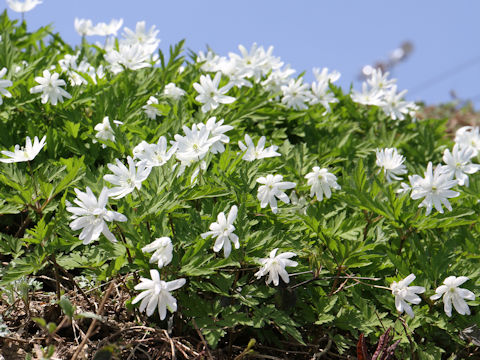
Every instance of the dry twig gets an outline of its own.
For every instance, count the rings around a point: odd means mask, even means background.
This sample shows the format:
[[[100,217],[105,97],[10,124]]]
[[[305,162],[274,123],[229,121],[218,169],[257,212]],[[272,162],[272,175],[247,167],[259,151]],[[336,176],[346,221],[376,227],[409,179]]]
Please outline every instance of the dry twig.
[[[76,360],[78,357],[81,351],[88,339],[92,334],[95,326],[97,322],[97,319],[93,319],[92,322],[89,327],[85,336],[80,344],[77,348],[71,359],[72,360]],[[111,283],[106,292],[104,297],[103,297],[97,312],[98,317],[99,316],[103,315],[103,311],[106,301],[109,297],[114,288],[115,282],[111,282]]]

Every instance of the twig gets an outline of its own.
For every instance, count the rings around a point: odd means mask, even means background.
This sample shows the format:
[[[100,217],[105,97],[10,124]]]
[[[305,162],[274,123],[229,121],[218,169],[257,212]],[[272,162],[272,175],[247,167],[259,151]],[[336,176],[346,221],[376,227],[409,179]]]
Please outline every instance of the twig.
[[[209,350],[208,345],[206,341],[196,323],[194,318],[192,318],[192,323],[204,346],[207,356],[208,359],[210,360],[214,360]],[[72,360],[74,360],[73,358]]]
[[[24,343],[28,344],[35,341],[42,341],[48,339],[45,337],[41,337],[33,338],[28,340],[6,336],[0,336],[0,339],[7,341],[17,342],[22,343]]]
[[[300,275],[307,274],[312,274],[315,272],[312,270],[308,270],[310,271],[306,271],[295,273],[289,274],[289,277]]]
[[[51,342],[50,341],[55,335],[63,326],[69,319],[68,316],[65,315],[59,324],[52,333],[49,333],[48,336],[47,343]]]
[[[297,354],[304,355],[309,354],[309,352],[294,350],[288,350],[272,347],[271,347],[264,345],[259,344],[255,346],[257,347],[255,348],[269,350],[274,351],[291,354]],[[298,346],[298,344],[294,344],[292,345]]]
[[[18,238],[30,223],[31,221],[31,219],[27,210],[27,216],[23,222],[22,222],[21,226],[15,234],[14,237]]]
[[[90,300],[89,298],[83,290],[78,284],[70,273],[57,263],[55,257],[53,256],[52,255],[51,259],[55,267],[56,268],[57,268],[64,273],[73,284],[79,291],[89,305],[91,309],[95,308],[93,304]]]
[[[404,318],[399,316],[399,318],[403,326],[405,333],[410,345],[411,354],[411,358],[414,359],[415,357],[415,349],[413,341],[409,334],[407,330],[407,325]]]
[[[314,281],[323,280],[340,279],[344,279],[361,280],[359,279],[365,280],[369,280],[376,281],[383,280],[380,278],[367,277],[355,276],[331,276],[329,277],[320,277],[322,278],[316,277],[311,278],[313,279],[309,279],[289,287],[291,288],[289,289],[294,289],[298,287]]]
[[[328,353],[332,345],[332,338],[328,337],[328,341],[327,344],[324,349],[323,349],[319,352],[314,354],[314,355],[312,358],[312,360],[316,360],[321,358]]]
[[[173,341],[169,335],[167,330],[164,329],[163,331],[165,335],[169,341],[171,349],[172,354],[171,359],[174,360],[176,359],[175,348]]]
[[[168,214],[168,218],[169,224],[171,228],[172,233],[172,237],[175,238],[176,234],[175,236],[175,231],[173,222],[172,218],[170,214]]]
[[[61,286],[60,282],[60,278],[58,269],[58,265],[55,265],[56,263],[55,255],[53,253],[51,257],[51,258],[54,265],[54,271],[56,286],[56,292],[57,300],[60,301],[61,297],[61,291],[60,286]]]
[[[92,334],[97,321],[97,319],[93,319],[92,322],[89,327],[85,336],[75,352],[72,357],[71,360],[76,360],[78,357],[81,351],[88,339]],[[97,312],[96,314],[99,316],[103,315],[103,311],[106,301],[109,297],[114,288],[115,282],[112,282],[108,288],[106,292],[104,297],[103,297]]]
[[[255,354],[253,354],[249,356],[251,356],[255,358],[263,359],[278,360],[284,360],[284,359],[269,355]]]
[[[108,342],[124,332],[126,332],[134,330],[141,330],[150,331],[154,333],[158,331],[157,329],[149,327],[143,326],[134,326],[132,327],[126,328],[119,330],[116,332],[107,337],[100,341],[99,345],[97,346],[101,347],[104,343]]]
[[[358,283],[369,286],[373,287],[387,290],[391,291],[391,288],[384,286],[377,285],[371,284],[366,283],[357,279],[351,278]]]
[[[151,360],[151,358],[149,354],[145,350],[141,348],[141,344],[138,344],[131,352],[127,360],[133,359],[133,355],[134,356],[136,351],[138,350],[147,356],[149,360]]]
[[[339,277],[342,272],[343,268],[343,264],[339,264],[337,268],[337,273],[333,283],[332,288],[328,296],[330,296],[329,297],[333,295],[336,289],[338,283]]]
[[[345,286],[347,283],[349,279],[347,279],[349,278],[345,279],[343,283],[341,284],[340,285],[337,289],[333,294],[333,295],[338,293],[338,292],[342,291]]]

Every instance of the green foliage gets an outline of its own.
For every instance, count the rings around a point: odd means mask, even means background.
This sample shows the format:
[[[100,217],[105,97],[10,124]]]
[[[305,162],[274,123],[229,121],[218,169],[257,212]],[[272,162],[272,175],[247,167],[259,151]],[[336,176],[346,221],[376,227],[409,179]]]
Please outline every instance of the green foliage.
[[[470,187],[459,189],[461,195],[451,201],[453,210],[426,216],[418,201],[398,192],[399,183],[388,183],[375,164],[375,148],[396,147],[405,156],[409,174],[422,174],[428,161],[440,162],[442,151],[453,143],[445,134],[445,121],[429,119],[414,123],[409,115],[404,121],[392,121],[378,107],[358,104],[331,83],[330,90],[338,100],[329,113],[319,104],[302,111],[288,108],[258,83],[228,91],[237,101],[202,114],[193,85],[204,74],[199,64],[184,57],[184,40],[170,47],[168,54],[159,51],[159,65],[133,71],[129,69],[75,86],[65,86],[73,98],[57,105],[42,104],[38,95],[28,92],[36,83],[34,78],[52,65],[60,74],[59,59],[78,53],[95,67],[106,66],[104,50],[84,42],[73,50],[47,27],[28,33],[25,23],[17,24],[3,13],[0,18],[0,63],[9,69],[8,76],[13,82],[11,99],[4,98],[0,116],[0,148],[11,150],[15,144],[22,144],[27,136],[47,136],[47,144],[33,161],[0,165],[0,256],[5,265],[0,271],[1,292],[14,302],[17,297],[27,303],[32,286],[25,278],[44,272],[52,273],[59,268],[102,281],[129,274],[145,277],[157,266],[142,249],[159,237],[171,237],[174,249],[172,262],[160,270],[164,282],[186,277],[187,284],[175,292],[184,333],[196,334],[196,326],[211,347],[220,347],[240,334],[268,344],[279,344],[282,339],[302,344],[318,342],[324,336],[333,340],[335,351],[341,354],[354,351],[360,332],[374,344],[389,326],[403,358],[410,358],[412,345],[417,359],[437,359],[470,346],[458,333],[478,321],[477,302],[469,302],[473,315],[446,317],[441,304],[428,299],[448,275],[471,277],[464,286],[472,291],[480,281],[479,250],[480,179],[472,174]],[[107,183],[102,176],[111,173],[107,165],[124,160],[142,140],[155,144],[162,135],[170,141],[186,127],[205,122],[213,115],[235,128],[226,133],[230,139],[223,154],[208,154],[201,169],[196,165],[183,168],[174,156],[162,166],[154,167],[140,188],[120,199],[109,198],[108,210],[123,213],[129,221],[107,223],[118,242],[112,243],[102,235],[99,240],[85,245],[78,237],[80,233],[71,229],[72,215],[67,209],[76,199],[75,188],[84,192],[88,186],[97,197]],[[278,214],[259,206],[257,178],[271,174],[282,174],[285,181],[295,182],[295,204],[280,204]],[[295,252],[298,265],[288,284],[270,285],[255,276],[263,259],[275,248]],[[233,249],[228,259],[212,250],[216,239],[201,236],[223,211],[226,215],[233,205],[239,206],[234,232],[240,237],[240,249]],[[416,318],[398,317],[389,284],[414,273],[416,285],[427,288],[423,301],[414,307]],[[315,166],[325,167],[337,176],[340,189],[322,201],[312,197],[305,176]],[[248,133],[256,143],[264,135],[268,145],[277,145],[282,156],[246,162],[236,143]],[[75,314],[76,306],[63,296],[58,303],[66,317],[99,318],[92,313]],[[115,140],[98,138],[95,128],[108,115]],[[159,99],[157,119],[149,119],[142,109],[151,95]],[[166,85],[173,82],[188,93],[178,101],[163,94]],[[96,353],[95,359],[111,358],[114,351],[105,348]],[[51,333],[55,329],[42,319],[34,320]],[[149,320],[159,326],[168,326],[154,316]],[[112,119],[123,121],[117,126]]]

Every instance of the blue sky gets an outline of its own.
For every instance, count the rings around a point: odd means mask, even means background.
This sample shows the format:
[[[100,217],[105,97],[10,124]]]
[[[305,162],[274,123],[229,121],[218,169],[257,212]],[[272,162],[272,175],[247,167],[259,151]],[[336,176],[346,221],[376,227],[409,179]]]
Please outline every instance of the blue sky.
[[[108,22],[112,18],[124,18],[124,25],[134,29],[136,21],[145,20],[148,26],[156,25],[160,32],[162,50],[167,50],[169,45],[185,38],[187,47],[195,51],[204,50],[208,44],[219,55],[226,55],[231,51],[237,52],[238,43],[249,47],[254,42],[267,47],[272,44],[275,48],[274,53],[297,70],[297,74],[305,70],[307,81],[312,79],[311,71],[312,67],[326,67],[340,71],[342,76],[338,83],[347,89],[352,82],[355,88],[361,87],[356,78],[363,66],[380,59],[386,59],[391,51],[407,40],[413,42],[414,50],[409,59],[395,68],[392,75],[398,79],[399,90],[408,89],[407,98],[411,100],[423,100],[429,104],[452,100],[449,92],[453,89],[461,100],[475,98],[477,107],[480,103],[480,49],[478,45],[480,1],[413,0],[393,1],[380,0],[350,1],[343,0],[317,1],[249,0],[236,1],[216,0],[203,1],[119,0],[43,0],[43,3],[25,15],[29,28],[33,29],[51,23],[68,43],[77,44],[81,37],[74,31],[73,22],[75,17],[92,19],[94,23],[102,21]],[[10,16],[19,18],[19,14],[9,11]],[[91,41],[99,40],[92,36]]]

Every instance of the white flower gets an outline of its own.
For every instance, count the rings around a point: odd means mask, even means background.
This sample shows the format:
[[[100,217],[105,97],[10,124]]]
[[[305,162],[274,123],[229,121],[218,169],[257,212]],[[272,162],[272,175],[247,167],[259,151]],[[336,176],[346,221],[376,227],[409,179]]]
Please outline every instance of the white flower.
[[[405,194],[411,191],[411,186],[408,184],[404,182],[401,182],[400,185],[402,187],[397,190],[396,189],[396,193],[401,194]],[[411,181],[412,176],[409,176],[409,180]]]
[[[142,252],[150,252],[154,251],[154,252],[149,262],[153,263],[157,262],[159,269],[169,264],[173,257],[173,246],[170,237],[162,237],[156,239],[151,243],[142,248]]]
[[[161,113],[157,107],[151,106],[153,104],[158,105],[158,99],[153,96],[149,96],[151,97],[147,100],[147,104],[142,107],[143,108],[145,113],[149,119],[155,119],[157,115],[158,116],[162,114]]]
[[[221,77],[221,73],[217,72],[213,80],[211,79],[209,75],[200,75],[200,83],[194,83],[193,86],[199,95],[194,99],[203,104],[201,109],[204,113],[217,108],[221,104],[228,104],[232,103],[237,100],[233,97],[225,95],[230,89],[232,85],[230,83],[223,87],[219,89],[218,87],[220,83]]]
[[[290,79],[289,84],[281,86],[281,90],[283,94],[281,101],[284,104],[289,108],[292,108],[298,110],[304,110],[309,108],[307,104],[311,97],[308,84],[303,84],[303,77],[298,79]]]
[[[398,282],[393,282],[390,286],[392,293],[395,297],[395,305],[398,312],[402,314],[404,310],[410,317],[414,318],[414,314],[411,306],[407,302],[414,304],[418,304],[421,302],[421,298],[417,294],[425,292],[425,288],[420,286],[408,286],[415,278],[415,274],[410,274],[404,279]]]
[[[307,184],[311,186],[310,195],[312,197],[315,195],[319,201],[323,201],[323,197],[324,193],[327,199],[331,197],[331,188],[338,190],[341,189],[340,185],[336,181],[337,179],[335,175],[331,173],[325,168],[320,169],[320,167],[316,166],[312,170],[312,172],[308,173],[304,178],[308,179]]]
[[[123,23],[123,19],[112,19],[109,24],[104,23],[106,22],[101,22],[96,25],[92,28],[90,36],[91,35],[108,36],[110,35],[117,36],[117,33]]]
[[[283,175],[272,175],[270,174],[265,177],[260,177],[255,181],[263,185],[258,188],[257,198],[260,200],[261,204],[260,203],[261,208],[265,208],[269,203],[272,210],[272,212],[276,214],[278,211],[276,197],[280,200],[285,203],[289,203],[290,199],[282,190],[294,188],[296,184],[292,182],[283,182]]]
[[[363,105],[369,105],[384,106],[384,101],[383,99],[384,95],[384,91],[377,89],[368,89],[365,81],[362,85],[362,92],[360,92],[353,90],[351,97],[353,101]]]
[[[143,141],[133,149],[134,158],[138,158],[141,162],[137,166],[141,163],[148,167],[152,167],[164,165],[173,155],[177,149],[177,144],[174,144],[167,152],[167,142],[165,137],[161,136],[156,144],[149,144]]]
[[[112,242],[117,242],[116,238],[110,231],[105,221],[117,221],[124,222],[128,220],[124,215],[114,211],[107,210],[106,207],[108,200],[108,195],[109,191],[107,187],[103,188],[97,200],[97,199],[89,187],[86,187],[86,193],[74,188],[77,197],[74,201],[79,207],[68,206],[66,209],[74,215],[70,218],[74,220],[70,224],[70,228],[73,230],[83,229],[79,237],[85,245],[97,239],[103,233],[106,238]]]
[[[103,176],[104,180],[116,186],[110,189],[109,190],[109,196],[111,196],[115,199],[119,199],[124,197],[135,190],[135,188],[139,190],[143,181],[147,179],[151,169],[140,163],[137,167],[132,158],[128,155],[127,160],[129,167],[128,169],[120,160],[116,159],[116,165],[112,164],[107,164],[107,167],[114,173]]]
[[[376,149],[376,165],[382,169],[386,179],[389,184],[393,180],[401,180],[400,176],[406,174],[407,172],[406,166],[402,163],[406,160],[402,155],[399,154],[397,148],[386,148],[384,149]]]
[[[292,70],[288,64],[282,71],[282,69],[276,70],[271,72],[265,80],[261,82],[261,85],[265,87],[266,90],[272,93],[277,93],[281,91],[281,87],[288,85],[289,81],[291,80],[291,76],[296,72],[293,68]]]
[[[328,68],[324,67],[321,71],[319,68],[313,68],[313,72],[316,79],[318,83],[333,83],[337,81],[341,76],[340,72],[339,72],[335,70],[330,73],[328,72]]]
[[[405,120],[405,114],[409,114],[411,110],[409,102],[402,100],[407,91],[408,90],[404,90],[397,94],[396,92],[397,88],[394,84],[390,90],[384,93],[382,108],[386,115],[388,115],[391,119],[396,120]]]
[[[173,83],[168,83],[170,84],[165,85],[164,92],[163,92],[165,96],[170,98],[176,101],[177,100],[178,100],[186,94],[186,92],[182,89],[178,87]]]
[[[23,70],[25,70],[28,65],[29,65],[27,61],[23,60],[22,60],[20,64],[16,65],[15,65],[14,69],[14,73],[16,74]],[[1,40],[1,35],[0,37],[0,42]]]
[[[80,19],[75,17],[74,22],[74,27],[78,34],[82,36],[88,36],[93,34],[94,28],[91,20],[89,19]]]
[[[91,78],[94,83],[96,83],[96,77],[102,78],[101,69],[103,68],[99,67],[99,72],[96,71],[94,67],[85,60],[82,60],[77,64],[80,53],[79,51],[74,55],[66,54],[62,60],[61,58],[58,62],[63,72],[67,73],[71,86],[78,86],[84,84],[88,84],[87,80],[81,75],[78,73],[87,73]]]
[[[106,61],[110,64],[109,69],[115,74],[122,72],[126,68],[132,70],[136,70],[141,69],[146,67],[150,67],[153,65],[149,62],[150,60],[151,52],[147,49],[138,44],[130,44],[120,43],[118,51],[113,48],[108,50],[104,56]]]
[[[198,63],[203,63],[200,68],[202,70],[206,72],[215,72],[219,71],[219,67],[220,57],[209,50],[206,55],[202,52],[204,51],[199,51],[196,61]]]
[[[13,11],[23,13],[31,11],[34,8],[39,4],[43,3],[42,2],[41,0],[26,0],[22,1],[18,0],[7,0],[7,4]]]
[[[287,252],[280,254],[276,256],[276,252],[278,251],[278,247],[270,252],[269,258],[263,258],[259,260],[262,265],[259,271],[254,274],[258,279],[267,274],[269,275],[266,281],[267,285],[273,281],[274,286],[278,286],[279,282],[279,275],[285,283],[289,283],[289,276],[284,267],[295,267],[299,264],[296,261],[288,260],[292,257],[296,256],[296,254],[292,252]]]
[[[412,189],[411,198],[415,200],[417,199],[424,198],[419,207],[426,207],[426,215],[430,215],[433,205],[438,212],[443,213],[442,203],[449,211],[453,210],[447,198],[459,197],[459,193],[449,189],[457,184],[457,180],[452,180],[450,175],[445,172],[445,167],[438,164],[433,172],[432,169],[432,164],[430,161],[424,174],[425,178],[415,175],[409,177]]]
[[[115,142],[115,138],[113,130],[110,124],[109,118],[107,115],[100,124],[99,122],[94,128],[94,130],[98,132],[97,133],[94,137],[104,140],[109,140],[113,142]],[[113,120],[113,124],[120,125],[124,123],[122,122],[117,120]],[[107,146],[104,144],[101,145],[104,149]],[[94,143],[96,143],[96,140],[93,140]]]
[[[231,252],[231,241],[237,250],[240,247],[239,240],[237,235],[232,232],[236,229],[233,225],[237,215],[237,206],[233,205],[226,219],[224,212],[220,212],[217,217],[217,222],[212,223],[208,229],[212,230],[201,234],[201,237],[205,239],[206,237],[210,236],[217,237],[214,245],[214,251],[219,252],[223,246],[224,250],[224,255],[227,259]]]
[[[459,146],[463,148],[468,147],[472,148],[475,152],[475,157],[480,150],[480,128],[476,126],[475,127],[469,126],[465,126],[460,128],[456,132],[455,141]]]
[[[43,70],[43,77],[35,77],[35,81],[40,84],[30,89],[30,93],[37,93],[42,92],[41,101],[44,105],[48,100],[53,105],[57,105],[57,101],[63,102],[63,97],[70,99],[71,95],[62,88],[60,87],[66,85],[65,81],[62,79],[59,80],[59,74],[55,72],[51,74],[48,70]]]
[[[40,151],[46,144],[46,135],[39,141],[37,136],[35,135],[33,145],[29,136],[26,137],[26,143],[25,147],[20,148],[20,145],[15,145],[13,152],[9,151],[1,151],[2,154],[11,158],[0,159],[1,162],[8,163],[29,161],[34,159]]]
[[[329,88],[329,82],[313,82],[311,86],[311,97],[309,101],[310,105],[320,104],[326,109],[324,113],[325,114],[331,111],[330,104],[333,103],[337,103],[338,101],[332,93],[328,92]]]
[[[370,87],[370,88],[374,90],[378,90],[382,91],[391,89],[395,86],[396,80],[397,79],[388,79],[389,73],[389,71],[382,75],[382,70],[379,68],[375,69],[373,69],[371,73],[369,78],[365,81]]]
[[[452,313],[452,303],[457,312],[462,315],[470,315],[470,310],[468,305],[465,300],[475,300],[475,294],[467,289],[459,288],[460,285],[470,279],[465,276],[456,277],[454,276],[449,276],[444,280],[443,284],[435,290],[436,294],[430,297],[431,300],[436,300],[443,296],[444,310],[447,316],[451,317]]]
[[[272,56],[273,46],[270,46],[266,52],[262,46],[259,47],[255,42],[249,52],[243,45],[239,45],[238,48],[240,50],[241,56],[234,53],[228,53],[232,63],[234,63],[238,73],[245,77],[253,78],[255,82],[259,82],[262,76],[267,74],[271,71],[275,71],[281,68],[283,64],[279,58]]]
[[[197,124],[198,128],[201,129],[201,127],[206,126],[210,133],[210,137],[218,137],[218,140],[214,142],[211,146],[210,151],[213,154],[222,153],[226,150],[223,144],[229,143],[230,138],[226,135],[224,133],[233,129],[233,127],[229,125],[223,125],[224,119],[222,119],[216,122],[216,117],[212,117],[207,120],[206,124]]]
[[[277,150],[279,146],[273,145],[265,149],[264,147],[266,140],[265,136],[262,136],[259,140],[256,147],[248,134],[245,134],[245,141],[246,145],[239,141],[238,145],[244,154],[242,159],[246,161],[252,161],[257,159],[268,158],[273,157],[280,156],[282,155],[275,151]]]
[[[124,39],[123,42],[130,44],[139,44],[142,46],[147,48],[150,53],[154,52],[159,45],[160,41],[157,37],[159,30],[156,30],[156,26],[154,24],[147,32],[145,20],[137,22],[135,32],[125,26],[123,35]]]
[[[210,130],[205,126],[197,126],[197,124],[193,124],[191,131],[187,126],[183,126],[185,137],[178,134],[174,135],[175,141],[173,144],[177,144],[178,148],[175,156],[183,163],[187,163],[189,164],[203,159],[210,149],[210,148],[216,141],[220,140],[220,136],[210,137]]]
[[[178,289],[183,286],[187,281],[183,278],[168,282],[160,280],[160,276],[157,270],[150,270],[151,280],[146,278],[141,277],[141,283],[136,285],[133,289],[138,290],[146,290],[138,295],[132,302],[133,305],[141,300],[140,308],[140,312],[146,311],[147,316],[151,316],[157,307],[158,309],[160,320],[164,320],[167,312],[167,307],[170,312],[175,312],[177,309],[177,300],[169,293],[172,291]]]
[[[4,67],[0,72],[0,89],[0,94],[11,99],[12,95],[8,90],[4,89],[13,85],[12,81],[3,79],[1,79],[2,78],[6,75],[7,71],[7,68]],[[0,105],[3,104],[3,99],[0,95]]]
[[[471,163],[471,159],[475,156],[475,150],[471,147],[460,148],[458,144],[455,144],[451,154],[447,148],[444,152],[443,159],[446,165],[444,168],[447,170],[445,171],[450,177],[454,177],[458,181],[458,185],[463,186],[463,185],[468,186],[469,184],[469,179],[467,174],[471,174],[475,173],[480,169],[480,165]]]
[[[229,59],[222,57],[218,64],[218,69],[223,74],[228,77],[231,85],[240,88],[244,86],[249,87],[253,86],[251,82],[246,79],[247,73],[246,69],[239,66],[237,62],[233,59]]]

